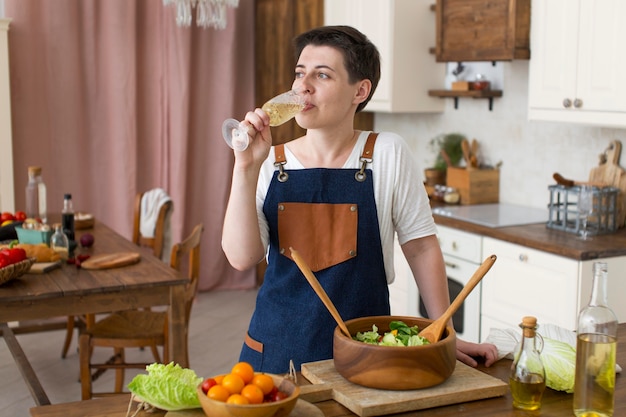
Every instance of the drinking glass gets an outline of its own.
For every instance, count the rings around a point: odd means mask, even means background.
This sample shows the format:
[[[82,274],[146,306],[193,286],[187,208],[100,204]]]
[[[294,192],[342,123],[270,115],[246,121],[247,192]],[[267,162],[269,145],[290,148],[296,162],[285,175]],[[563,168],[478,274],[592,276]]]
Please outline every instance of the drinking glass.
[[[262,106],[262,110],[266,112],[270,118],[270,127],[278,126],[293,118],[298,113],[303,110],[306,104],[304,99],[297,90],[290,90],[271,99]],[[244,151],[249,145],[249,137],[247,128],[241,125],[240,122],[234,119],[226,119],[222,126],[222,132],[224,139],[229,147],[238,151]]]
[[[585,240],[589,240],[587,228],[587,224],[588,216],[592,214],[593,210],[593,187],[588,185],[581,185],[580,187],[577,206],[579,216],[581,220],[582,224],[582,229],[580,239]]]

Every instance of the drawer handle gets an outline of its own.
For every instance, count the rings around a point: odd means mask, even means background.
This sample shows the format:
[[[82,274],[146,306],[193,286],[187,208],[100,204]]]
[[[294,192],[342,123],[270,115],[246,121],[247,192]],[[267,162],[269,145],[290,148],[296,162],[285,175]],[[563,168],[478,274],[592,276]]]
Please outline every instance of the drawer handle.
[[[458,268],[457,264],[452,263],[447,261],[444,261],[445,266],[450,268],[454,269]]]
[[[452,249],[456,251],[457,249],[458,251],[458,246],[456,241],[453,241],[451,247],[452,245]]]
[[[528,260],[528,255],[524,254],[520,254],[519,256],[519,260],[522,262],[527,262]]]

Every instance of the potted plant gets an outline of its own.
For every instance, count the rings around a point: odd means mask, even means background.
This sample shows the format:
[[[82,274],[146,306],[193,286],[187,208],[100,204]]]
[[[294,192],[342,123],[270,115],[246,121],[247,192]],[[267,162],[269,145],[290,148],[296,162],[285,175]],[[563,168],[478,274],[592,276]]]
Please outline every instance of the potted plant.
[[[435,160],[432,167],[425,169],[425,173],[426,185],[432,186],[446,183],[446,171],[448,166],[457,166],[463,157],[461,142],[467,138],[463,135],[458,133],[448,133],[439,135],[430,140],[429,145],[432,150],[436,152]]]

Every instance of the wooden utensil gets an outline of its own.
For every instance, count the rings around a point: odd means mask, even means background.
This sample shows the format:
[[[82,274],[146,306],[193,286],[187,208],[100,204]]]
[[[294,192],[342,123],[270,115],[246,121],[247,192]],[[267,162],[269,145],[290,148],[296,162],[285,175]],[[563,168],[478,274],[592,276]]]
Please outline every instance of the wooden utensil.
[[[350,333],[347,328],[339,313],[321,285],[309,267],[296,250],[290,247],[292,257],[303,274],[318,296],[322,301],[337,323],[342,332],[348,337],[351,338]]]
[[[618,215],[616,221],[618,228],[623,227],[626,219],[626,172],[619,164],[622,146],[620,141],[614,139],[601,156],[600,164],[592,169],[589,176],[589,183],[601,183],[606,185],[615,187],[621,190],[617,205]]]
[[[479,267],[442,316],[437,319],[419,333],[419,336],[426,338],[432,343],[439,341],[442,335],[443,331],[446,327],[450,319],[463,302],[467,296],[481,280],[483,277],[490,269],[497,259],[496,255],[494,254],[485,259],[485,260]]]
[[[106,269],[120,267],[134,264],[140,261],[140,254],[135,252],[117,252],[119,253],[102,254],[93,256],[87,260],[81,263],[81,267],[85,269],[95,270],[98,269]]]
[[[554,173],[553,176],[554,180],[560,185],[567,186],[565,187],[570,187],[578,185],[586,185],[595,186],[601,188],[606,186],[607,185],[602,183],[582,182],[564,178],[561,174],[557,173]]]
[[[471,167],[471,151],[469,142],[465,139],[463,139],[461,143],[462,151],[465,162],[467,167]]]

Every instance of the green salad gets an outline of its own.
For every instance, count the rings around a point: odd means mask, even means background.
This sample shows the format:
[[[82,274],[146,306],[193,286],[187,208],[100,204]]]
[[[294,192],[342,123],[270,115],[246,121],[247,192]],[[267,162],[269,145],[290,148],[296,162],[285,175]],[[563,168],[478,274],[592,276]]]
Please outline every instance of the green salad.
[[[425,338],[418,336],[419,330],[417,325],[410,327],[401,321],[392,321],[389,326],[391,330],[383,335],[379,334],[376,324],[372,326],[372,331],[362,332],[358,332],[353,339],[359,341],[370,344],[388,346],[416,346],[429,344],[430,342]]]

